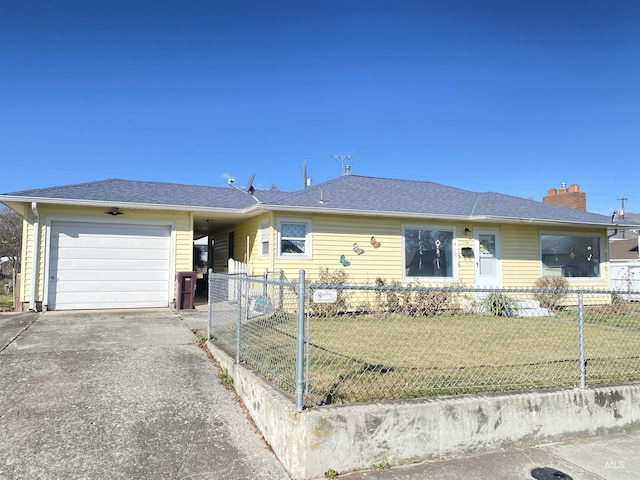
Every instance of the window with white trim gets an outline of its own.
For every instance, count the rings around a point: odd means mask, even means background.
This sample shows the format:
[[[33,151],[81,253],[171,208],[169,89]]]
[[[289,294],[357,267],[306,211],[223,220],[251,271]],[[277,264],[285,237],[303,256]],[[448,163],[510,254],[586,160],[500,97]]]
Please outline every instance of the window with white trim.
[[[259,257],[264,258],[269,256],[269,220],[263,220],[259,225],[258,237],[259,243]]]
[[[540,234],[542,276],[560,276],[570,278],[599,278],[601,274],[600,260],[601,256],[601,239],[600,235],[560,234]]]
[[[287,220],[282,220],[278,222],[278,257],[311,257],[311,224],[309,221]]]
[[[454,250],[454,227],[418,226],[403,226],[404,264],[404,279],[409,280],[451,280],[455,279]]]

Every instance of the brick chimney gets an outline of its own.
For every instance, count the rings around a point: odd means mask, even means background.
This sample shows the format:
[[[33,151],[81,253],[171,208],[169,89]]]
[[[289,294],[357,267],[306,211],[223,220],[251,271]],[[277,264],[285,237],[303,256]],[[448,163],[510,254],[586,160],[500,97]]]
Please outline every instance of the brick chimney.
[[[586,193],[580,191],[580,185],[574,184],[568,187],[563,182],[559,190],[554,188],[548,190],[547,196],[543,197],[543,203],[551,204],[565,207],[583,211],[586,211]]]

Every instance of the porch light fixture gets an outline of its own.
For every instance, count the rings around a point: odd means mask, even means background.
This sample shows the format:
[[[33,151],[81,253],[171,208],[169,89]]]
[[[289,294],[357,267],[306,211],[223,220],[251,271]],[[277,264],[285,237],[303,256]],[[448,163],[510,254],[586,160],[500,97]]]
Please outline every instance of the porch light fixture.
[[[111,210],[106,212],[105,213],[109,215],[115,216],[117,215],[124,214],[124,212],[120,212],[119,209],[119,207],[111,207]]]
[[[465,235],[469,235],[471,233],[471,229],[468,227],[464,227],[464,233]]]

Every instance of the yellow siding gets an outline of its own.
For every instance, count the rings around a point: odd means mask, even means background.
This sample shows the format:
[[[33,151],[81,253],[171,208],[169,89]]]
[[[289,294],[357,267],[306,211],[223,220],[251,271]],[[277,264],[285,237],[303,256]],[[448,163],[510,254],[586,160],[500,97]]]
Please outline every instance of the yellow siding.
[[[124,209],[124,215],[116,217],[108,217],[104,214],[106,207],[95,208],[72,206],[48,205],[38,205],[40,229],[39,236],[38,267],[35,301],[42,302],[44,294],[44,274],[46,258],[46,232],[47,222],[52,219],[65,221],[70,220],[95,219],[126,223],[133,221],[148,222],[171,222],[175,224],[176,245],[175,249],[174,266],[176,272],[192,270],[193,255],[192,246],[193,239],[192,216],[187,212]],[[21,299],[22,303],[28,303],[31,297],[31,287],[33,252],[34,224],[35,218],[29,204],[25,204],[23,231],[23,272],[21,284]]]
[[[351,283],[375,284],[376,277],[389,282],[403,280],[402,254],[402,225],[434,225],[456,227],[456,237],[454,258],[457,262],[457,284],[471,287],[475,286],[475,258],[464,258],[461,252],[463,247],[474,247],[473,228],[491,228],[500,230],[502,266],[502,280],[504,288],[532,288],[541,275],[539,232],[577,232],[601,235],[606,257],[606,231],[594,229],[557,229],[528,225],[473,224],[469,222],[447,222],[439,220],[393,219],[375,217],[276,215],[271,224],[272,240],[273,271],[283,269],[288,279],[296,278],[300,269],[306,269],[307,278],[316,279],[320,268],[328,268],[330,272],[337,270],[345,270]],[[312,258],[277,258],[277,241],[276,222],[283,219],[311,220],[312,224]],[[604,263],[602,280],[584,279],[569,279],[571,284],[580,287],[609,289],[608,265]],[[369,243],[372,235],[382,244],[377,250]],[[352,263],[349,267],[343,267],[339,260],[342,254]],[[354,243],[366,251],[358,256],[353,249]],[[465,233],[464,227],[470,227],[471,233]]]
[[[24,304],[29,298],[28,294],[31,290],[31,282],[32,276],[31,267],[33,247],[33,233],[34,229],[33,222],[33,215],[28,207],[28,204],[24,204],[23,217],[22,249],[21,256],[22,259],[20,295],[19,301]],[[27,291],[27,285],[29,288]]]
[[[175,261],[175,272],[193,271],[193,215],[185,212],[171,212],[171,215],[167,214],[170,212],[164,212],[162,214],[152,219],[163,219],[167,221],[175,222],[176,234]]]
[[[562,228],[554,228],[525,225],[504,225],[501,229],[503,268],[503,287],[508,288],[532,288],[541,275],[540,248],[540,233],[586,233],[601,237],[601,244],[603,248],[603,263],[608,257],[608,241],[605,230],[592,229]],[[601,279],[591,279],[567,278],[572,287],[609,290],[609,277],[608,260],[602,266]]]
[[[507,288],[532,288],[541,274],[539,228],[537,226],[521,225],[504,225],[501,229],[501,236],[502,276],[503,286]]]
[[[251,220],[247,227],[250,238],[250,262],[253,272],[258,275],[268,271],[273,271],[273,250],[276,244],[275,239],[276,231],[272,214],[266,214]],[[269,221],[269,256],[265,257],[260,257],[260,243],[259,232],[260,224],[265,221]]]
[[[461,247],[473,247],[473,237],[464,235],[464,228],[467,224],[438,221],[407,219],[393,219],[378,217],[321,216],[277,215],[275,221],[286,219],[312,220],[312,259],[287,258],[274,258],[274,270],[283,269],[288,279],[296,278],[300,269],[305,269],[308,278],[313,279],[317,278],[320,268],[328,268],[330,272],[337,270],[343,270],[348,274],[350,283],[375,284],[377,277],[389,282],[399,282],[403,281],[402,248],[402,225],[435,225],[456,227],[457,243],[454,258],[458,263],[458,282],[473,285],[474,271],[473,259],[464,258],[461,253]],[[277,235],[275,231],[272,238],[274,257],[277,253]],[[346,268],[339,262],[342,254],[352,263]],[[353,249],[354,242],[365,251],[362,255],[357,255]],[[371,244],[372,235],[382,245],[376,249]]]
[[[250,264],[254,274],[259,275],[266,270],[272,271],[273,267],[271,257],[259,258],[259,240],[258,233],[260,224],[262,221],[270,219],[270,213],[235,224],[233,227],[217,231],[211,234],[214,239],[214,272],[219,273],[227,272],[228,267],[229,245],[229,236],[230,232],[234,232],[234,260]],[[269,246],[272,251],[275,242],[274,238],[275,232],[273,221],[270,220],[269,234],[270,240]],[[249,253],[247,253],[247,244],[249,249]]]
[[[474,249],[474,244],[473,233],[465,234],[464,229],[466,227],[473,228],[469,223],[455,225],[457,226],[456,233],[458,237],[457,251],[455,252],[454,259],[457,257],[458,265],[458,282],[460,286],[471,287],[475,286],[475,258],[471,257],[463,257],[461,253],[463,247]]]
[[[306,270],[309,280],[317,279],[320,268],[346,272],[350,283],[375,284],[377,277],[389,282],[401,282],[403,278],[402,225],[434,225],[455,227],[456,231],[454,258],[457,264],[457,284],[475,286],[475,258],[464,258],[461,253],[463,247],[474,247],[473,228],[492,228],[500,230],[503,286],[507,288],[530,288],[541,275],[539,232],[576,232],[600,235],[604,251],[603,260],[608,259],[606,230],[590,229],[544,228],[528,224],[517,225],[481,224],[424,219],[395,219],[372,216],[294,215],[268,212],[213,233],[213,264],[215,272],[227,272],[228,234],[233,230],[235,238],[234,256],[236,260],[249,262],[254,273],[259,275],[267,269],[276,272],[282,269],[289,280],[296,279],[300,269]],[[36,285],[36,301],[42,301],[43,292],[47,219],[52,217],[70,220],[88,218],[117,221],[158,221],[175,223],[175,272],[191,271],[193,267],[193,215],[187,212],[124,209],[125,215],[118,217],[106,217],[104,208],[39,205],[40,221],[40,234],[38,258],[38,275]],[[307,220],[311,222],[312,258],[277,258],[277,222],[289,219]],[[34,216],[29,204],[24,204],[23,252],[23,274],[21,278],[21,302],[29,302],[31,291]],[[609,289],[609,274],[608,263],[603,263],[603,280],[581,279],[569,279],[573,286],[603,289]],[[268,258],[259,258],[259,226],[265,219],[269,220],[270,254]],[[366,252],[357,256],[353,248],[354,242]],[[382,245],[376,249],[370,243],[372,235]],[[352,264],[345,268],[340,262],[341,254]],[[472,228],[470,233],[465,233],[464,227]]]

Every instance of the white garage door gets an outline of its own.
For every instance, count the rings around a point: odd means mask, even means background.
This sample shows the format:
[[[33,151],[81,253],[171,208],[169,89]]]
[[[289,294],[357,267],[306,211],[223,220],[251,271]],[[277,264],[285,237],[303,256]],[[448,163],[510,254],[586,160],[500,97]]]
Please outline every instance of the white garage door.
[[[169,226],[147,225],[130,225],[101,223],[51,222],[48,297],[48,308],[54,310],[161,307],[167,307],[172,284],[171,271],[171,231]]]

